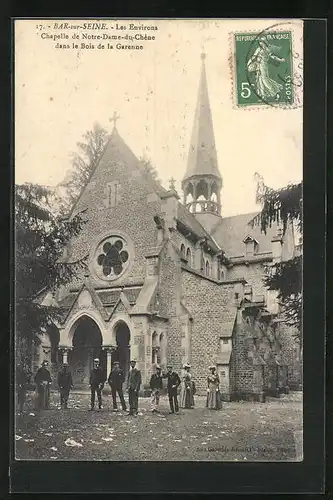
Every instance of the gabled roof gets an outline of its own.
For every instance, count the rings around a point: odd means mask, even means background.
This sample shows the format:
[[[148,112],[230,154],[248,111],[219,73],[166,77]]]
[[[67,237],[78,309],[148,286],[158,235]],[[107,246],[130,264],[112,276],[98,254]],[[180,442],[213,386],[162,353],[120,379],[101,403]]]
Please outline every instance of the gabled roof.
[[[260,225],[255,225],[252,227],[250,223],[259,212],[255,212],[251,213],[245,214],[230,217],[222,218],[214,229],[212,235],[220,246],[225,252],[228,257],[238,257],[244,255],[245,249],[244,240],[247,236],[257,241],[259,246],[258,250],[259,254],[271,252],[272,248],[271,241],[277,230],[277,224],[273,224],[271,228],[267,228],[267,232],[266,234],[261,231]]]
[[[252,241],[256,243],[257,245],[258,243],[258,242],[253,236],[249,235],[248,235],[244,238],[243,242],[245,243],[252,242]]]
[[[76,208],[82,196],[93,177],[96,171],[99,167],[102,162],[114,161],[118,161],[127,162],[130,164],[137,163],[138,161],[136,157],[132,151],[119,134],[118,130],[114,127],[107,142],[103,153],[100,159],[91,173],[85,184],[82,188],[81,192],[73,206],[70,215],[71,218],[74,214]]]
[[[87,283],[83,283],[79,290],[75,295],[73,300],[72,294],[66,297],[63,301],[58,304],[64,310],[63,323],[68,319],[78,300],[83,291],[86,290],[88,291],[94,304],[96,308],[99,312],[104,320],[108,320],[108,314],[103,305],[94,288]],[[67,297],[71,297],[70,298],[66,304]]]
[[[126,164],[135,169],[139,170],[147,182],[156,193],[159,194],[166,191],[143,167],[138,159],[131,149],[126,143],[119,133],[116,127],[114,127],[107,142],[103,153],[98,163],[91,173],[71,211],[72,216],[83,194],[100,165],[110,162],[118,161]]]

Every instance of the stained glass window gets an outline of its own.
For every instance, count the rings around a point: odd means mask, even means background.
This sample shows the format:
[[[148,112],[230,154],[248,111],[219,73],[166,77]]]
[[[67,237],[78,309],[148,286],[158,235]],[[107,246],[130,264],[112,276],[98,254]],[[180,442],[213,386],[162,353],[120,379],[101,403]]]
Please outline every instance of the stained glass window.
[[[127,267],[129,262],[129,254],[125,240],[120,237],[112,236],[100,244],[99,251],[97,254],[97,259],[98,273],[107,278],[114,279],[121,275]]]

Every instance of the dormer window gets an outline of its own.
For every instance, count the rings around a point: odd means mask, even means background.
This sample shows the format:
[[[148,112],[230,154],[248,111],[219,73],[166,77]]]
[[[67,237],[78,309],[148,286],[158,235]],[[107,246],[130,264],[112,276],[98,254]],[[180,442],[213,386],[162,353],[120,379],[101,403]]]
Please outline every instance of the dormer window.
[[[258,253],[259,244],[258,243],[253,237],[248,235],[243,241],[245,245],[245,255],[246,257],[250,257]]]

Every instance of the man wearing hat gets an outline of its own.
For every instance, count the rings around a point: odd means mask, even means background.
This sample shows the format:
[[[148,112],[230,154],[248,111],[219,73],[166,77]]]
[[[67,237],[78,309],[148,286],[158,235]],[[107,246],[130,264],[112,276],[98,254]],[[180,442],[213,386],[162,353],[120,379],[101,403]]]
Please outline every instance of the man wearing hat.
[[[177,391],[178,387],[181,383],[180,377],[173,369],[172,365],[170,363],[167,367],[167,373],[163,375],[163,378],[167,378],[167,390],[169,399],[170,409],[170,414],[176,413],[177,415],[179,412],[179,408],[177,395]]]
[[[37,396],[36,405],[36,409],[49,409],[50,386],[52,382],[51,375],[48,369],[47,370],[48,365],[48,361],[44,360],[41,367],[37,371],[34,380],[36,384]]]
[[[68,408],[67,404],[69,396],[70,389],[74,388],[73,387],[72,375],[69,369],[68,363],[64,362],[62,367],[58,374],[57,381],[59,389],[60,395],[60,401],[62,410]]]
[[[117,402],[116,397],[117,391],[119,396],[123,410],[126,411],[126,405],[123,393],[123,384],[125,379],[123,370],[121,369],[118,361],[113,363],[113,368],[108,377],[108,382],[111,388],[112,397],[113,401],[113,409],[117,412]]]
[[[151,376],[150,383],[150,387],[152,391],[152,398],[151,400],[152,412],[157,412],[158,410],[157,408],[159,404],[160,394],[160,393],[163,388],[163,384],[161,372],[161,369],[159,365],[156,365],[156,372]]]
[[[127,382],[127,386],[129,398],[129,407],[130,405],[129,415],[138,415],[138,394],[140,389],[141,381],[141,372],[136,367],[136,360],[131,360],[130,365],[131,367],[128,376]]]
[[[101,393],[104,386],[105,378],[103,371],[100,366],[100,362],[98,358],[95,358],[93,362],[93,368],[90,373],[90,378],[89,382],[91,389],[91,406],[90,410],[94,410],[95,400],[95,392],[97,394],[99,409],[102,409],[102,397]]]

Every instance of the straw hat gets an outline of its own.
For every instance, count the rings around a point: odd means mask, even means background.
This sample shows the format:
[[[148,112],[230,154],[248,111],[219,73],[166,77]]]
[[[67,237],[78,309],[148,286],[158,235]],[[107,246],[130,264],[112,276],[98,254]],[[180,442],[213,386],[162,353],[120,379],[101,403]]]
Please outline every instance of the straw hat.
[[[183,368],[185,369],[186,368],[191,368],[191,365],[189,363],[185,363],[187,364],[184,364]]]

